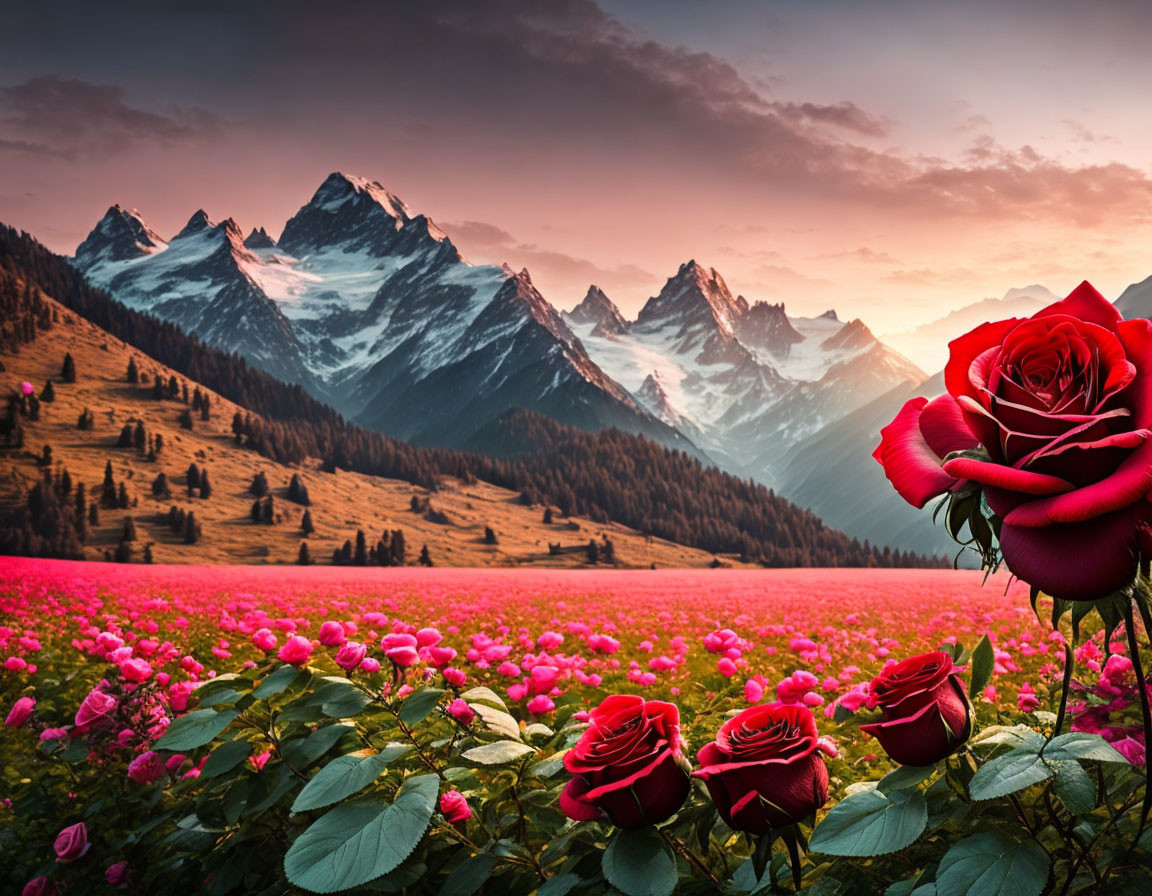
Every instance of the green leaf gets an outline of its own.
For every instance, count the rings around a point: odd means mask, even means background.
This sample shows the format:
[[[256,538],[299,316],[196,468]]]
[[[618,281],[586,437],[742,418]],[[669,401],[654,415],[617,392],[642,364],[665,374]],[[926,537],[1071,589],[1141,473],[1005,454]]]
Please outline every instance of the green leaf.
[[[487,728],[495,733],[521,741],[521,732],[519,724],[515,718],[506,712],[493,708],[480,702],[470,706],[482,720]]]
[[[502,699],[493,691],[489,688],[484,686],[478,686],[470,689],[462,693],[461,696],[466,702],[470,703],[480,701],[492,704],[506,710],[506,705]]]
[[[1095,779],[1076,761],[1058,761],[1049,763],[1055,767],[1053,791],[1069,812],[1075,815],[1086,814],[1095,808],[1097,800],[1097,788]]]
[[[409,752],[411,748],[406,745],[393,745],[376,754],[367,754],[362,751],[337,757],[324,766],[305,786],[294,801],[291,812],[296,813],[326,807],[355,794],[375,781],[386,769],[389,763]]]
[[[285,759],[298,770],[302,770],[321,757],[345,735],[354,730],[353,725],[343,724],[332,724],[317,729],[306,737],[292,740],[283,745],[282,750]]]
[[[938,768],[934,765],[920,767],[912,766],[900,766],[885,775],[877,784],[876,789],[886,794],[915,787],[932,776]]]
[[[622,830],[612,839],[602,858],[602,868],[605,878],[626,896],[670,896],[676,888],[678,875],[674,857],[666,844],[652,827],[638,830]]]
[[[1038,754],[1046,743],[1045,737],[1029,727],[1023,724],[1014,726],[989,726],[969,741],[969,746],[992,746],[1005,744],[1015,747],[1028,747]]]
[[[536,896],[566,896],[582,882],[578,874],[570,873],[562,873],[549,878],[537,891]]]
[[[359,886],[384,875],[398,866],[409,856],[422,839],[434,809],[438,792],[438,778],[433,774],[405,779],[392,805],[364,804],[343,804],[329,811],[296,838],[284,859],[284,869],[289,882],[312,892],[330,893]]]
[[[181,752],[192,750],[209,743],[225,730],[238,714],[236,710],[218,711],[207,708],[194,711],[174,719],[166,732],[154,745],[154,749]]]
[[[977,645],[972,654],[971,669],[971,676],[969,688],[969,697],[975,697],[985,689],[991,680],[994,668],[994,650],[986,633]]]
[[[356,715],[371,703],[371,698],[350,680],[337,677],[324,677],[323,682],[308,699],[308,705],[319,705],[323,713],[327,716],[338,719],[350,718]]]
[[[1127,759],[1099,735],[1081,732],[1072,732],[1052,739],[1043,749],[1043,756],[1050,760],[1093,760],[1107,762],[1128,763]]]
[[[1000,833],[989,831],[970,836],[954,844],[944,856],[936,873],[936,896],[1038,896],[1047,883],[1050,865],[1049,858],[1041,846],[1031,840],[1017,842]]]
[[[927,825],[927,806],[923,794],[917,790],[900,790],[888,795],[876,789],[859,792],[842,800],[829,812],[815,829],[810,840],[811,851],[832,855],[860,857],[882,855],[898,851],[915,842]]]
[[[487,881],[490,877],[497,861],[494,856],[482,853],[469,858],[450,873],[439,890],[439,896],[473,896]]]
[[[468,761],[483,765],[499,765],[514,761],[536,752],[533,747],[517,742],[505,740],[479,746],[463,752],[462,757]]]
[[[404,702],[399,712],[399,719],[409,726],[414,725],[424,720],[438,704],[441,697],[445,692],[441,689],[433,688],[425,688],[411,694]]]
[[[247,741],[239,740],[222,744],[212,751],[201,770],[200,777],[206,779],[216,777],[227,773],[242,763],[251,754],[252,744]]]
[[[307,671],[288,665],[283,665],[267,676],[253,692],[253,696],[258,699],[262,699],[282,693],[295,683],[298,677],[310,675]]]
[[[973,800],[982,801],[1006,796],[1051,778],[1052,770],[1031,746],[1018,747],[1003,755],[990,760],[977,771],[969,783],[969,794]]]

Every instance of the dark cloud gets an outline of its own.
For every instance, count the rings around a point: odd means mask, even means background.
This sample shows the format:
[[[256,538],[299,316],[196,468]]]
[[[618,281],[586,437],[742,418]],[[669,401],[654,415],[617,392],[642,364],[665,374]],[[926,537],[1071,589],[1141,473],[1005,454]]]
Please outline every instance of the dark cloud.
[[[72,157],[81,152],[110,153],[122,150],[140,140],[172,141],[212,134],[222,126],[219,119],[199,109],[174,109],[162,114],[134,107],[126,102],[126,91],[121,87],[47,75],[32,78],[20,84],[0,87],[0,120],[8,133],[17,134],[17,139],[0,141],[0,148],[51,156]]]
[[[890,123],[886,120],[867,112],[851,102],[844,101],[833,105],[821,105],[808,102],[798,103],[776,103],[772,105],[773,110],[788,120],[804,123],[832,126],[870,137],[886,137],[890,131]]]

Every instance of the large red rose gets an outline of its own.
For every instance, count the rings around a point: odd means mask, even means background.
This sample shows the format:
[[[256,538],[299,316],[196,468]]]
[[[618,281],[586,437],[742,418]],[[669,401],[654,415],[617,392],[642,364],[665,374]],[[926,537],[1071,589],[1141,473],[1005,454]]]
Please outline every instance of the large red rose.
[[[947,394],[930,401],[919,397],[907,403],[892,424],[882,429],[882,440],[874,455],[899,493],[916,507],[965,483],[978,485],[1001,522],[1000,549],[1013,574],[1052,596],[1073,600],[1100,598],[1127,585],[1135,576],[1142,539],[1147,540],[1152,513],[1152,325],[1146,319],[1127,321],[1086,281],[1066,298],[1027,318],[987,323],[952,342],[945,377]],[[951,452],[969,452],[949,459]]]
[[[685,745],[680,734],[679,715],[676,705],[629,695],[613,695],[606,698],[589,716],[590,725],[573,749],[564,756],[564,765],[573,776],[560,797],[560,810],[575,820],[593,820],[606,816],[617,828],[634,829],[666,820],[682,807],[691,787],[683,751]]]
[[[934,652],[910,658],[887,668],[870,683],[870,703],[882,710],[882,722],[861,726],[863,730],[877,739],[891,759],[903,765],[928,766],[955,752],[970,737],[972,725],[971,707],[962,684],[953,670],[953,659],[945,652]]]
[[[703,779],[721,816],[732,829],[759,835],[794,823],[812,814],[827,801],[829,777],[818,743],[818,732],[812,712],[806,706],[775,704],[749,707],[723,724],[714,742],[702,747],[697,758],[702,767],[692,774]]]

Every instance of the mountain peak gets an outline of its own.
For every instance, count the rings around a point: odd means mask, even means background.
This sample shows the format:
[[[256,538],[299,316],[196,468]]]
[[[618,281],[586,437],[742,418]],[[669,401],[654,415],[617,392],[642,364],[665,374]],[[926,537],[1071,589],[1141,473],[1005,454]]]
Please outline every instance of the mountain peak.
[[[837,313],[834,309],[829,309],[817,317],[818,319],[829,320],[839,322],[839,319]]]
[[[638,315],[637,324],[647,328],[673,323],[679,324],[682,334],[700,324],[713,328],[717,327],[728,337],[732,336],[738,320],[748,311],[748,304],[742,297],[734,298],[720,274],[713,268],[707,269],[693,258],[679,267],[677,273],[667,281],[659,294],[648,301]]]
[[[347,175],[341,172],[332,172],[317,190],[308,204],[334,213],[348,202],[370,200],[392,218],[402,222],[412,217],[411,211],[406,204],[379,183],[359,176]]]
[[[166,247],[166,242],[147,226],[137,209],[127,210],[118,204],[111,206],[77,249],[75,257],[83,270],[101,261],[120,261],[155,253]]]
[[[804,336],[794,328],[786,313],[784,303],[774,304],[757,300],[740,320],[737,330],[738,339],[755,349],[764,351],[778,359],[788,357],[794,344],[804,341]]]
[[[823,341],[820,346],[825,349],[832,350],[861,349],[877,343],[878,341],[874,335],[861,319],[857,318],[847,323],[834,334]]]
[[[591,336],[619,335],[627,330],[627,323],[617,307],[601,288],[593,284],[588,289],[583,300],[565,315],[569,320],[578,325],[593,327]]]
[[[177,235],[174,239],[188,236],[216,227],[215,223],[211,221],[207,214],[203,209],[198,209],[191,217],[183,229]]]
[[[253,229],[244,241],[244,246],[249,249],[262,249],[275,248],[276,244],[275,240],[271,238],[264,228],[262,227]]]

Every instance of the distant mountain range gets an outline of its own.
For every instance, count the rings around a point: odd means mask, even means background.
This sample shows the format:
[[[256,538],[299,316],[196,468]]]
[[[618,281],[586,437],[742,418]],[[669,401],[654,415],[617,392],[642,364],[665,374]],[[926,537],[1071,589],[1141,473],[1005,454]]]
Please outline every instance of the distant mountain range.
[[[931,389],[929,372],[942,369],[950,339],[989,319],[1028,315],[1057,298],[1042,285],[1011,290],[1001,299],[986,299],[912,330],[877,339],[863,320],[841,321],[834,310],[812,318],[788,316],[784,304],[750,300],[731,291],[719,271],[688,260],[630,321],[603,290],[591,285],[579,304],[563,314],[536,289],[527,270],[469,264],[441,229],[378,183],[334,172],[273,238],[263,226],[244,233],[232,218],[215,223],[199,210],[179,233],[166,241],[136,212],[114,205],[75,251],[74,266],[128,307],[153,314],[283,380],[297,383],[357,423],[417,444],[485,450],[494,420],[519,407],[590,432],[613,427],[671,446],[777,489],[851,534],[907,549],[940,549],[942,542],[905,513],[869,456],[882,427],[906,397]],[[1132,304],[1152,305],[1152,280],[1129,289]]]

